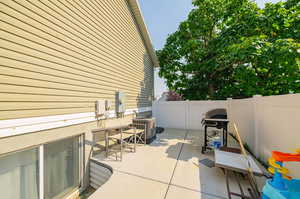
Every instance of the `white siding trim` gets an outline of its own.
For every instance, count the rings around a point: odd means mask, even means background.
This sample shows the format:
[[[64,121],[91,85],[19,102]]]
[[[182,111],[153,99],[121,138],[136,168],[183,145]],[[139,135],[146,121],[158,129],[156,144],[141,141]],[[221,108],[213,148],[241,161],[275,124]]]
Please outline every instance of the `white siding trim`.
[[[0,121],[0,138],[17,135],[38,131],[67,126],[84,123],[89,122],[96,121],[95,114],[94,112],[89,112],[85,113],[69,114],[62,115],[58,115],[41,117],[23,118],[22,119],[4,120]],[[126,110],[125,115],[133,114],[135,111],[139,113],[144,112],[152,111],[152,107],[141,107],[143,108],[138,108]],[[116,117],[115,111],[109,111],[106,117],[108,118],[112,118]]]

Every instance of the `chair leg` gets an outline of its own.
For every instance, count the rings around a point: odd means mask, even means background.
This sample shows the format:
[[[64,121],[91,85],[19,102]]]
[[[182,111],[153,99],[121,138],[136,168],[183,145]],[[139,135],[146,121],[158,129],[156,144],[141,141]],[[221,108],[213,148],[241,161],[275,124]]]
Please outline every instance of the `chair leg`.
[[[144,124],[144,145],[146,145],[147,133],[147,126],[148,125]]]
[[[106,155],[106,159],[108,156],[108,150],[109,144],[108,133],[106,130],[105,135],[105,141]]]
[[[134,152],[136,152],[136,147],[137,139],[136,128],[133,130],[135,131],[134,134]]]
[[[118,159],[118,155],[117,150],[115,153],[116,157],[116,162]]]
[[[123,140],[122,133],[121,131],[121,135],[120,148],[120,159],[122,162],[123,150]]]

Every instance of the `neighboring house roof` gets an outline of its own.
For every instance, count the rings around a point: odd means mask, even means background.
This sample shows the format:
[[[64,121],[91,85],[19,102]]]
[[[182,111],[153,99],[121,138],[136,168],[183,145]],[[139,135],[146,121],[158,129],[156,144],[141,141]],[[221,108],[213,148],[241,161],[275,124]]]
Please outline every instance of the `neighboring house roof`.
[[[131,8],[136,21],[139,28],[145,44],[154,66],[155,67],[159,67],[159,62],[152,44],[152,42],[150,38],[149,33],[146,26],[144,22],[144,20],[139,4],[137,0],[127,0]]]
[[[168,96],[168,92],[163,92],[161,96],[157,101],[162,102],[163,101],[167,101]]]

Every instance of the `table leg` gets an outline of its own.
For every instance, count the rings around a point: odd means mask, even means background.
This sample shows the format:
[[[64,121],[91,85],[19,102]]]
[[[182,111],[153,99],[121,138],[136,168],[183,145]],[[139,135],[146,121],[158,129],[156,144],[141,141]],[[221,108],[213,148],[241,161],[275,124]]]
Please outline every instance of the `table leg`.
[[[228,134],[227,125],[225,128],[225,140],[226,146],[225,144],[226,148],[228,144]]]
[[[206,152],[207,142],[207,126],[205,125],[204,139],[204,146],[202,148],[201,153],[204,154],[205,150]]]
[[[121,128],[120,130],[121,135],[120,148],[120,159],[122,162],[123,150],[123,133]]]
[[[136,152],[136,147],[137,139],[136,128],[134,128],[134,152]]]
[[[225,174],[226,182],[226,186],[228,195],[228,199],[231,199],[231,194],[229,184],[229,172],[226,168],[225,170]]]
[[[226,142],[225,139],[226,141],[225,135],[225,131],[223,127],[222,129],[222,142],[223,146],[226,146]]]

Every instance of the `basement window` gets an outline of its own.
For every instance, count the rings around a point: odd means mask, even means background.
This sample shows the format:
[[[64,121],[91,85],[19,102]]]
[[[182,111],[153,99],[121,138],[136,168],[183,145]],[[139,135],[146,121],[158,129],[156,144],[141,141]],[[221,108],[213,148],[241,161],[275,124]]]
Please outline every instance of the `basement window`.
[[[58,199],[68,195],[81,187],[84,165],[84,136],[80,135],[44,144],[33,148],[15,152],[0,156],[0,180],[1,198],[10,199]]]
[[[79,137],[74,137],[47,144],[44,147],[45,160],[44,173],[44,178],[45,186],[44,190],[45,194],[45,199],[52,199],[61,198],[67,194],[79,188],[80,184],[80,180],[79,177],[80,173],[79,158]]]
[[[10,199],[39,199],[39,184],[38,186],[39,181],[38,160],[38,148],[37,148],[27,150],[10,154],[2,157],[0,157],[0,180],[1,194],[1,198]]]

